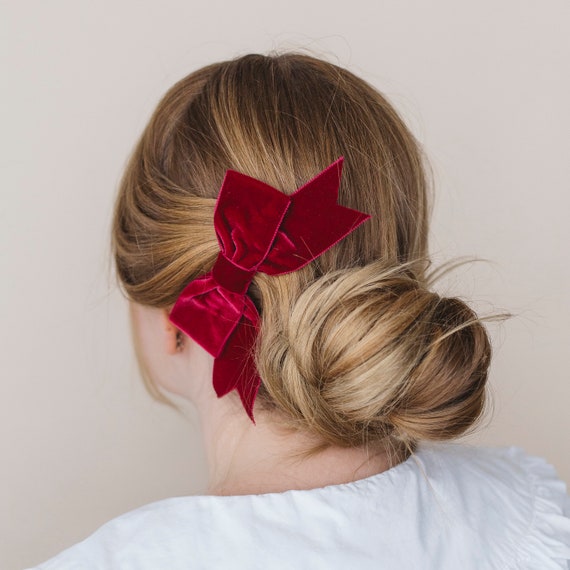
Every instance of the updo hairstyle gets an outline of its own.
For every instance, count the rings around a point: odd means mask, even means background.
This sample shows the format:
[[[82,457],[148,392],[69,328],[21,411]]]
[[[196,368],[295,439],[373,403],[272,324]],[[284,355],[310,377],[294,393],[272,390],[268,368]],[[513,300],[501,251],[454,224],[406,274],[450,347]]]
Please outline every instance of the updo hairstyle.
[[[420,440],[448,440],[464,434],[483,414],[491,349],[487,332],[474,311],[458,298],[444,298],[429,289],[428,225],[430,188],[426,176],[427,161],[421,147],[394,108],[378,90],[341,67],[299,52],[270,55],[252,54],[204,67],[177,82],[160,101],[134,150],[120,184],[113,224],[113,248],[118,276],[126,295],[137,304],[170,309],[188,282],[210,271],[220,250],[213,228],[213,208],[226,170],[231,168],[263,181],[289,195],[340,156],[345,157],[338,203],[371,214],[371,218],[303,269],[279,277],[257,273],[248,291],[262,317],[255,352],[255,359],[262,381],[254,409],[273,414],[282,429],[311,433],[322,442],[309,455],[330,446],[380,448],[411,454]]]

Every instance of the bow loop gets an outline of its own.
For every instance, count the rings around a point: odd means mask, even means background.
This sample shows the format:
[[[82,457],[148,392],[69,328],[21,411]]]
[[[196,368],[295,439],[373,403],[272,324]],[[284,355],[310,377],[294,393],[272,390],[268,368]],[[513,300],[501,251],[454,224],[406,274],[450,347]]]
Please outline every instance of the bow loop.
[[[171,322],[193,339],[214,357],[218,357],[222,352],[225,345],[240,319],[244,313],[245,296],[219,285],[210,272],[205,275],[190,282],[184,289],[173,307],[169,317]]]
[[[214,210],[214,224],[221,252],[236,265],[246,269],[255,269],[267,254],[290,203],[289,197],[278,190],[259,180],[233,170],[227,170]]]

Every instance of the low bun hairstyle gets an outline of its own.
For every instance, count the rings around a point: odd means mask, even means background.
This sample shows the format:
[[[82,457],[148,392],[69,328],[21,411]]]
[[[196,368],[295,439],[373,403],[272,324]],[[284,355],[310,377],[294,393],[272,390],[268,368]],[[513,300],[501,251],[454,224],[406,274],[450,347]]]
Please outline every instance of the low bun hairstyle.
[[[260,336],[258,366],[266,388],[272,400],[302,427],[309,426],[326,440],[340,446],[370,444],[390,436],[409,443],[422,439],[437,440],[451,439],[463,433],[482,414],[490,352],[489,338],[473,311],[457,298],[443,298],[429,291],[415,278],[398,267],[385,268],[379,260],[360,267],[332,271],[305,286],[304,279],[297,280],[297,288],[291,289],[289,279],[268,280],[263,289],[271,307],[284,307],[289,303],[289,310],[266,312]]]
[[[370,219],[301,270],[277,277],[257,273],[248,291],[262,318],[254,356],[262,381],[255,408],[272,414],[283,429],[304,430],[321,441],[308,455],[330,446],[362,446],[412,452],[419,440],[447,440],[465,433],[483,414],[491,349],[487,333],[479,317],[459,298],[443,298],[429,290],[428,224],[430,189],[426,175],[427,164],[420,145],[389,102],[377,90],[345,69],[303,53],[253,54],[204,67],[177,82],[160,101],[133,152],[122,179],[115,208],[112,241],[118,277],[127,296],[136,303],[169,310],[189,281],[211,270],[219,249],[213,226],[215,201],[226,170],[231,168],[261,180],[289,195],[342,155],[345,159],[338,203],[371,214]]]

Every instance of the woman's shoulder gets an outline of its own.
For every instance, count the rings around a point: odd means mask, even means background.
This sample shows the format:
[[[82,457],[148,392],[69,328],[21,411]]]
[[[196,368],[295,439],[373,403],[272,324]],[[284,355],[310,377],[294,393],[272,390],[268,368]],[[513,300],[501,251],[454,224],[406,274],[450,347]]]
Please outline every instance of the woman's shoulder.
[[[449,507],[449,511],[464,515],[463,526],[479,535],[478,541],[483,549],[489,547],[497,568],[537,569],[570,569],[570,498],[567,485],[559,476],[554,466],[541,456],[532,455],[520,446],[485,447],[456,443],[424,445],[418,455],[429,479],[430,485]]]
[[[460,443],[424,444],[404,462],[382,473],[353,482],[308,490],[293,490],[280,493],[221,497],[204,495],[172,498],[152,503],[113,519],[89,537],[38,568],[42,570],[81,568],[156,568],[158,563],[170,568],[222,568],[229,564],[236,568],[251,568],[340,567],[376,568],[379,562],[385,569],[415,567],[443,569],[461,567],[465,570],[505,568],[552,569],[567,568],[565,560],[570,560],[570,498],[565,484],[546,460],[529,454],[519,447],[478,447]]]

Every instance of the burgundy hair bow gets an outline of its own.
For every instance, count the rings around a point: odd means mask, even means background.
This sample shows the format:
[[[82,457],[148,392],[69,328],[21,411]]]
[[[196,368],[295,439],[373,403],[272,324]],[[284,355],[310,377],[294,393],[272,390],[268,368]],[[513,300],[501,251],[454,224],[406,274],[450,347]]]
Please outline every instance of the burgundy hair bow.
[[[231,169],[226,172],[216,203],[214,214],[214,224],[220,248],[213,270],[189,283],[178,298],[169,316],[171,322],[198,343],[215,358],[213,370],[213,386],[219,398],[237,388],[244,408],[255,425],[253,406],[261,380],[255,367],[253,352],[260,316],[250,297],[246,293],[255,273],[260,271],[270,275],[285,274],[299,269],[315,259],[372,216],[337,204],[343,161],[342,156],[289,196],[261,181]]]

